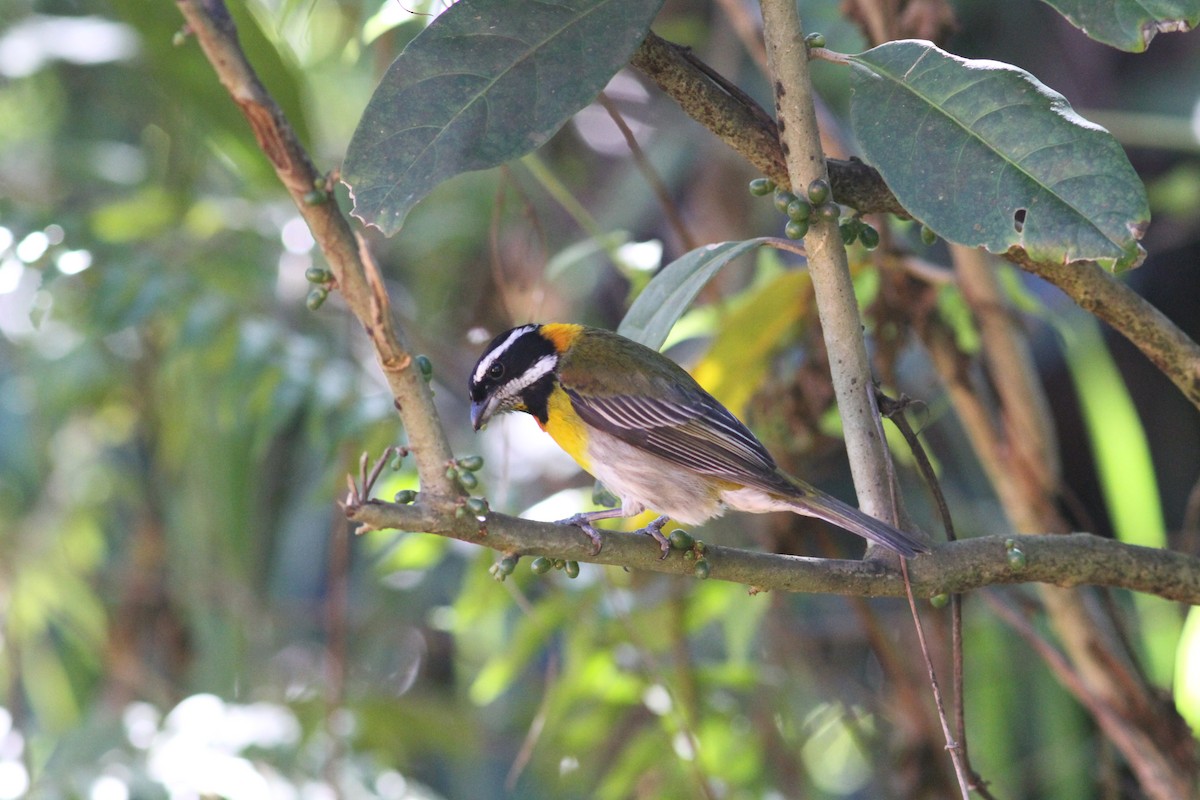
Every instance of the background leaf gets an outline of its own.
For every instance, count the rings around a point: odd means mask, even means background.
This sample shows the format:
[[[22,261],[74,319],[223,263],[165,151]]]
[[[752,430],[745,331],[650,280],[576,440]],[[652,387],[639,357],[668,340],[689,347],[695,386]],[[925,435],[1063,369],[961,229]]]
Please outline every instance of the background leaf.
[[[1035,260],[1065,262],[1093,260],[1113,270],[1137,265],[1143,253],[1138,242],[1150,218],[1145,190],[1118,143],[1107,131],[1077,116],[1063,97],[1020,69],[996,62],[964,60],[923,41],[906,40],[885,44],[851,58],[855,76],[850,119],[868,162],[877,167],[903,206],[938,234],[951,241],[1001,254],[1016,247]]]
[[[439,183],[463,172],[496,166],[534,150],[549,139],[571,116],[588,104],[627,61],[644,36],[662,0],[573,0],[513,3],[502,0],[459,0],[413,40],[390,67],[367,106],[348,149],[342,176],[352,189],[355,216],[391,235],[399,230],[408,211]]]
[[[756,238],[742,241],[726,242],[696,248],[665,267],[651,280],[633,303],[618,328],[619,333],[654,349],[660,348],[674,324],[685,311],[705,284],[724,266],[737,257],[764,244],[769,238]]]
[[[1158,32],[1191,31],[1200,20],[1200,3],[1195,0],[1107,0],[1101,3],[1090,0],[1043,0],[1092,39],[1131,52],[1143,52]]]

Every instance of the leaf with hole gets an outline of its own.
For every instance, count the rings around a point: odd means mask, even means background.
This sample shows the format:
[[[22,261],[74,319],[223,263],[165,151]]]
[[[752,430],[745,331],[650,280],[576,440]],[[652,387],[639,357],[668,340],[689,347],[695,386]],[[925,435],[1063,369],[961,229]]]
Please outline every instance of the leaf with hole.
[[[1192,30],[1200,20],[1200,0],[1093,0],[1043,0],[1089,37],[1095,40],[1129,52],[1141,52],[1147,49],[1152,39],[1160,32],[1186,32]]]
[[[904,208],[940,236],[959,244],[984,247],[992,252],[1023,251],[1036,262],[1063,263],[1090,260],[1115,270],[1136,266],[1145,254],[1138,243],[1150,219],[1145,189],[1118,142],[1107,131],[1077,115],[1064,98],[1026,72],[1004,63],[964,60],[921,40],[894,41],[849,58],[855,70],[850,119],[867,161],[877,168]]]
[[[531,0],[515,3],[505,0],[459,0],[419,34],[390,66],[368,104],[350,143],[342,174],[351,189],[356,217],[390,235],[398,231],[411,208],[439,183],[460,173],[493,167],[537,149],[598,94],[614,74],[623,67],[648,30],[662,0]]]

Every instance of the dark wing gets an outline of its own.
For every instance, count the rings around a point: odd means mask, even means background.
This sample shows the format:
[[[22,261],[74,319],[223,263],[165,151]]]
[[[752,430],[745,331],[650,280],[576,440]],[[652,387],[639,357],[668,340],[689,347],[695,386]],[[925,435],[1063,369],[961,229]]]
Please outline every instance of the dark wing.
[[[666,399],[626,395],[586,396],[573,389],[566,389],[576,412],[586,423],[631,445],[696,473],[762,489],[769,492],[794,493],[795,488],[781,473],[768,451],[745,426],[716,400],[706,393],[676,387]]]

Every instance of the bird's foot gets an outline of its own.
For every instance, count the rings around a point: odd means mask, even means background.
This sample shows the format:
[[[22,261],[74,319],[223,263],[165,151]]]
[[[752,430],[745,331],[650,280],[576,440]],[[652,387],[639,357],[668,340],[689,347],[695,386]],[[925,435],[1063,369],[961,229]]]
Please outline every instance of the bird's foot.
[[[600,530],[592,524],[594,517],[586,513],[579,513],[568,518],[557,521],[556,524],[577,527],[588,537],[593,546],[592,555],[598,555],[601,551],[603,542]]]
[[[666,559],[670,552],[671,546],[668,538],[661,533],[662,529],[669,521],[668,516],[661,516],[659,517],[637,532],[651,536],[659,544],[661,552],[660,560]]]

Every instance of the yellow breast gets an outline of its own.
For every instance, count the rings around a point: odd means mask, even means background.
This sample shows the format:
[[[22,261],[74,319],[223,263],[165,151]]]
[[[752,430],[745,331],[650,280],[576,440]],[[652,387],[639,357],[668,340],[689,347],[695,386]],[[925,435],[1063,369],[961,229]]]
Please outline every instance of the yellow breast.
[[[590,462],[588,456],[588,440],[586,427],[580,417],[575,413],[568,396],[557,384],[551,393],[548,403],[548,419],[543,428],[565,452],[572,456],[584,470],[591,472]]]

